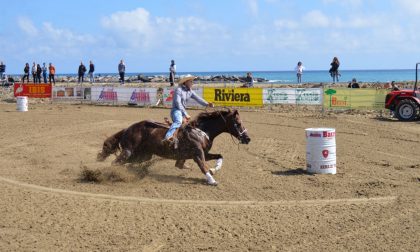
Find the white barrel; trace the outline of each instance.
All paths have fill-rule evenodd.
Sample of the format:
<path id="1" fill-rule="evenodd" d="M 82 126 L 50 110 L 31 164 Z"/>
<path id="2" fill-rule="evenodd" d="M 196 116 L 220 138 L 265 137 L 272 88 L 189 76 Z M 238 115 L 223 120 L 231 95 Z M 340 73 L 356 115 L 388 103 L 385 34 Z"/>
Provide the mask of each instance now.
<path id="1" fill-rule="evenodd" d="M 308 173 L 331 174 L 336 174 L 336 142 L 335 138 L 336 134 L 334 128 L 309 128 L 305 130 L 306 132 L 306 138 L 307 142 L 306 151 L 306 164 Z"/>
<path id="2" fill-rule="evenodd" d="M 16 96 L 17 102 L 17 110 L 21 112 L 25 112 L 28 111 L 28 97 L 26 96 L 18 96 L 17 98 Z"/>

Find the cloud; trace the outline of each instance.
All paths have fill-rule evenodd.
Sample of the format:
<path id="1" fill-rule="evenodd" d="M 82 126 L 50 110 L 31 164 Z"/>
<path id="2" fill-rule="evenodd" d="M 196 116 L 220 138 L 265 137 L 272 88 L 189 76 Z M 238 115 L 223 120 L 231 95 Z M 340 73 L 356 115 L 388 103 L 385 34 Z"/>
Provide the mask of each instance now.
<path id="1" fill-rule="evenodd" d="M 328 17 L 320 11 L 318 10 L 314 10 L 309 12 L 302 18 L 302 19 L 305 24 L 310 27 L 314 27 L 325 28 L 329 26 L 330 25 L 330 21 Z"/>
<path id="2" fill-rule="evenodd" d="M 32 20 L 26 17 L 18 17 L 17 22 L 19 29 L 28 35 L 33 36 L 39 35 L 38 34 L 38 30 L 33 23 Z"/>
<path id="3" fill-rule="evenodd" d="M 402 8 L 412 14 L 420 14 L 420 1 L 416 0 L 395 0 Z"/>
<path id="4" fill-rule="evenodd" d="M 120 46 L 130 49 L 139 49 L 146 52 L 157 50 L 161 51 L 163 49 L 174 51 L 175 50 L 183 51 L 197 49 L 204 46 L 208 50 L 212 50 L 229 38 L 229 34 L 223 26 L 210 22 L 201 18 L 192 16 L 175 18 L 165 17 L 153 17 L 146 9 L 139 8 L 131 11 L 121 12 L 120 11 L 103 18 L 101 22 L 103 27 L 110 32 L 112 36 Z"/>
<path id="5" fill-rule="evenodd" d="M 323 4 L 327 5 L 336 4 L 340 4 L 347 7 L 358 7 L 362 6 L 363 2 L 362 0 L 322 0 Z"/>
<path id="6" fill-rule="evenodd" d="M 100 36 L 95 37 L 95 36 L 88 34 L 83 34 L 72 31 L 68 29 L 56 27 L 51 22 L 45 22 L 39 26 L 34 25 L 31 19 L 24 17 L 19 17 L 17 21 L 17 25 L 19 28 L 25 35 L 30 36 L 30 39 L 24 40 L 16 40 L 14 43 L 16 48 L 21 48 L 18 50 L 13 49 L 14 54 L 34 57 L 52 57 L 65 58 L 69 56 L 74 57 L 80 57 L 87 53 L 94 51 L 97 45 L 101 45 L 101 47 L 107 44 L 107 40 Z"/>
<path id="7" fill-rule="evenodd" d="M 247 4 L 250 11 L 253 16 L 258 16 L 259 10 L 258 1 L 256 0 L 247 0 Z"/>
<path id="8" fill-rule="evenodd" d="M 278 29 L 297 29 L 299 26 L 298 22 L 291 20 L 279 19 L 274 21 L 274 26 Z"/>

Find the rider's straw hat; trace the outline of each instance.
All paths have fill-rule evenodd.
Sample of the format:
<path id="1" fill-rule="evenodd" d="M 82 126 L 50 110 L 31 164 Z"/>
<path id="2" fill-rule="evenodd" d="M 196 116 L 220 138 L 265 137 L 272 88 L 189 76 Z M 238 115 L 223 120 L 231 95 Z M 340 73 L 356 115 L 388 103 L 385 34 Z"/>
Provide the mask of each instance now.
<path id="1" fill-rule="evenodd" d="M 185 77 L 181 79 L 180 79 L 178 83 L 180 84 L 178 85 L 181 85 L 190 80 L 193 80 L 197 78 L 194 76 L 187 76 L 189 77 Z"/>

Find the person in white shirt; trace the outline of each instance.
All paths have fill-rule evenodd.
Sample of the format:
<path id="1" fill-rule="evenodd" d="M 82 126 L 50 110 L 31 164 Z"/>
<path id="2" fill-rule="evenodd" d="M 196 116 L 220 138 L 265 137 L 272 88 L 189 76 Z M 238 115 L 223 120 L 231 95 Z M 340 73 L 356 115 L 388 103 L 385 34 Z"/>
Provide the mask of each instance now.
<path id="1" fill-rule="evenodd" d="M 299 61 L 297 64 L 297 67 L 296 65 L 295 69 L 297 76 L 297 82 L 299 83 L 303 82 L 302 81 L 301 77 L 302 79 L 303 70 L 305 69 L 303 65 L 302 66 L 302 62 Z"/>

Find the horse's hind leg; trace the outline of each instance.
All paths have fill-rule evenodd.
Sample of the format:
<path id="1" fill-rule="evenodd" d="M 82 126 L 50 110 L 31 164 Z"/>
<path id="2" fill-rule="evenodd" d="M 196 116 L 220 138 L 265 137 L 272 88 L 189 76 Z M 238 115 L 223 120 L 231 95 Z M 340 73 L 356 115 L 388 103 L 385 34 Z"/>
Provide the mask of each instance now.
<path id="1" fill-rule="evenodd" d="M 176 167 L 180 169 L 187 169 L 191 168 L 185 165 L 186 160 L 184 159 L 182 160 L 177 160 L 175 164 L 175 168 Z"/>
<path id="2" fill-rule="evenodd" d="M 117 164 L 121 165 L 127 163 L 128 159 L 131 157 L 132 153 L 133 152 L 127 149 L 123 149 L 121 152 L 114 161 L 113 164 Z"/>

